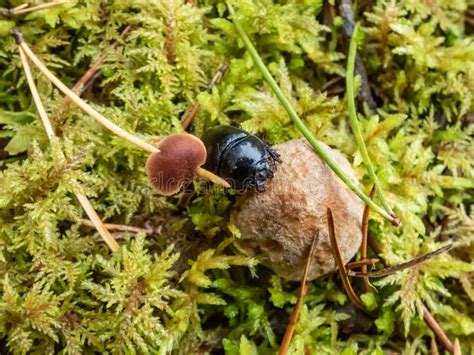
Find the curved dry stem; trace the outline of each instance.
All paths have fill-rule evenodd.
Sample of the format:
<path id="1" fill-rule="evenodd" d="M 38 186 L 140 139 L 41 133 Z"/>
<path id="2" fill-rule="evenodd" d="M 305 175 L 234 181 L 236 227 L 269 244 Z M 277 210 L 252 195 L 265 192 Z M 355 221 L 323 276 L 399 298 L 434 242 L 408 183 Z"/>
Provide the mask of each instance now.
<path id="1" fill-rule="evenodd" d="M 51 72 L 47 68 L 31 50 L 27 44 L 22 40 L 19 44 L 20 46 L 28 57 L 49 80 L 62 92 L 67 96 L 82 109 L 101 124 L 115 134 L 136 145 L 149 153 L 159 152 L 159 149 L 124 130 L 112 122 L 96 111 L 65 85 Z"/>
<path id="2" fill-rule="evenodd" d="M 362 225 L 362 241 L 360 249 L 361 257 L 362 261 L 367 258 L 368 230 L 368 222 L 370 210 L 370 206 L 366 204 L 363 212 Z M 371 285 L 370 285 L 368 277 L 363 277 L 363 283 L 365 291 L 368 292 L 371 290 Z M 371 190 L 369 196 L 372 200 L 373 199 L 376 187 L 374 185 Z M 367 264 L 362 267 L 362 273 L 367 273 Z"/>
<path id="3" fill-rule="evenodd" d="M 65 85 L 53 74 L 46 67 L 32 51 L 24 41 L 20 33 L 13 33 L 20 47 L 29 58 L 48 79 L 61 91 L 66 95 L 82 109 L 105 127 L 117 135 L 136 145 L 150 153 L 155 153 L 160 152 L 158 148 L 135 136 L 124 130 L 112 122 L 96 111 Z M 230 185 L 224 180 L 218 176 L 207 170 L 202 168 L 198 168 L 195 173 L 213 182 L 228 188 Z"/>
<path id="4" fill-rule="evenodd" d="M 229 11 L 232 16 L 232 20 L 236 29 L 244 43 L 247 50 L 253 59 L 256 66 L 260 71 L 265 80 L 269 85 L 280 102 L 287 112 L 297 128 L 307 140 L 313 149 L 344 183 L 348 187 L 362 200 L 369 205 L 378 213 L 391 222 L 395 226 L 399 225 L 397 218 L 387 212 L 368 197 L 356 183 L 350 179 L 334 160 L 330 157 L 312 133 L 306 126 L 280 88 L 266 66 L 241 25 L 237 19 L 235 11 L 228 1 L 226 3 Z"/>
<path id="5" fill-rule="evenodd" d="M 56 0 L 50 2 L 31 7 L 28 7 L 28 4 L 24 4 L 17 7 L 11 10 L 10 13 L 12 16 L 41 10 L 60 5 L 67 3 L 70 0 Z"/>
<path id="6" fill-rule="evenodd" d="M 19 47 L 20 56 L 29 87 L 35 104 L 48 136 L 49 140 L 53 139 L 55 136 L 52 126 L 41 100 L 32 75 L 30 67 L 23 49 Z M 75 194 L 83 208 L 102 238 L 113 252 L 118 251 L 119 245 L 104 225 L 86 196 L 81 194 Z"/>

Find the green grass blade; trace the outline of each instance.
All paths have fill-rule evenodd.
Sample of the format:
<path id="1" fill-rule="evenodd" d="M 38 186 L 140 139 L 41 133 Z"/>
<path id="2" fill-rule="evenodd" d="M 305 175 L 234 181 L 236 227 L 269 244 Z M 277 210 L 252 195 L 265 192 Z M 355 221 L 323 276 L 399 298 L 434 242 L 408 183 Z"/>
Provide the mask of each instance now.
<path id="1" fill-rule="evenodd" d="M 375 185 L 377 194 L 384 208 L 390 215 L 394 215 L 385 198 L 379 181 L 376 174 L 365 144 L 362 132 L 357 115 L 354 94 L 354 71 L 357 48 L 357 36 L 359 28 L 359 24 L 356 24 L 353 31 L 350 43 L 346 75 L 346 92 L 348 103 L 348 110 L 353 133 L 360 151 L 362 158 L 371 179 Z"/>
<path id="2" fill-rule="evenodd" d="M 390 221 L 393 225 L 398 225 L 397 220 L 393 216 L 389 214 L 366 195 L 359 186 L 352 181 L 342 170 L 332 158 L 327 154 L 311 132 L 305 125 L 281 90 L 264 63 L 236 17 L 235 9 L 228 3 L 227 4 L 229 11 L 232 16 L 232 20 L 247 49 L 264 78 L 288 113 L 298 129 L 308 141 L 315 151 L 344 183 L 362 200 L 375 211 Z"/>

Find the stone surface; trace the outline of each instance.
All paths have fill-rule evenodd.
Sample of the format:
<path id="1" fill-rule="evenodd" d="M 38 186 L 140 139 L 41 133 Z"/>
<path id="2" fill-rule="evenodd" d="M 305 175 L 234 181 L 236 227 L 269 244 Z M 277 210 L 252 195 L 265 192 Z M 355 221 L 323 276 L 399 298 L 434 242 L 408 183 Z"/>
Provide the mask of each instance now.
<path id="1" fill-rule="evenodd" d="M 328 232 L 326 212 L 328 206 L 333 212 L 339 247 L 346 263 L 354 256 L 361 244 L 361 222 L 364 206 L 363 202 L 351 191 L 343 183 L 311 148 L 305 139 L 298 139 L 274 146 L 283 161 L 273 179 L 268 185 L 266 191 L 262 193 L 252 192 L 242 196 L 233 212 L 232 218 L 242 234 L 238 244 L 244 254 L 261 257 L 263 263 L 282 277 L 289 280 L 300 280 L 303 272 L 307 254 L 313 238 L 318 231 L 319 236 L 307 280 L 313 280 L 337 269 L 333 259 Z M 321 143 L 325 149 L 344 171 L 350 177 L 355 181 L 354 173 L 349 163 L 341 153 Z"/>

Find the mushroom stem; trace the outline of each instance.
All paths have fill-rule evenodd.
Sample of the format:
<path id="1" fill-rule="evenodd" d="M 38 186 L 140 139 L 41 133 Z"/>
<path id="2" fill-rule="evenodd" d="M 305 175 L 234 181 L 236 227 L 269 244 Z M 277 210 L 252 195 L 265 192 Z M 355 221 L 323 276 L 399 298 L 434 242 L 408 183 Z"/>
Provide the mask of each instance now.
<path id="1" fill-rule="evenodd" d="M 49 140 L 51 141 L 55 136 L 51 123 L 48 117 L 38 93 L 26 56 L 22 48 L 19 47 L 20 56 L 29 87 L 38 112 L 46 131 Z M 113 252 L 118 251 L 119 245 L 104 225 L 86 196 L 81 194 L 76 193 L 76 196 L 81 204 L 86 213 L 101 236 Z"/>
<path id="2" fill-rule="evenodd" d="M 27 56 L 48 79 L 61 91 L 82 109 L 105 127 L 117 135 L 145 150 L 150 153 L 158 153 L 159 149 L 124 130 L 96 111 L 63 83 L 51 72 L 47 68 L 31 50 L 24 40 L 22 35 L 17 29 L 13 34 L 17 43 Z M 197 168 L 196 174 L 225 187 L 231 187 L 226 181 L 214 174 L 202 168 Z"/>
<path id="3" fill-rule="evenodd" d="M 49 80 L 61 91 L 67 96 L 83 110 L 112 132 L 150 153 L 159 152 L 159 149 L 124 130 L 112 122 L 96 111 L 65 85 L 51 72 L 47 68 L 31 50 L 27 44 L 24 41 L 21 36 L 16 35 L 17 42 L 20 39 L 19 43 L 18 43 L 28 57 Z"/>
<path id="4" fill-rule="evenodd" d="M 198 167 L 195 172 L 196 174 L 197 175 L 212 182 L 216 184 L 218 184 L 226 188 L 230 188 L 231 187 L 229 183 L 222 178 L 207 170 L 201 167 Z"/>

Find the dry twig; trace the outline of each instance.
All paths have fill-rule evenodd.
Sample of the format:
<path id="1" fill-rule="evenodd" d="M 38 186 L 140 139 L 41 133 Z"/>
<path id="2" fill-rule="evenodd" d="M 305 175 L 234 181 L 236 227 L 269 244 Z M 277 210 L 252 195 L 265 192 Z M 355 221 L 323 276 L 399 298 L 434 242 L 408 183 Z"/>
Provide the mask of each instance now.
<path id="1" fill-rule="evenodd" d="M 433 316 L 427 307 L 423 304 L 423 317 L 425 322 L 430 328 L 446 349 L 451 353 L 453 353 L 453 345 L 440 325 Z M 379 243 L 369 234 L 368 239 L 369 244 L 372 249 L 377 255 L 384 266 L 387 265 L 386 261 L 380 256 L 383 252 L 383 250 Z"/>
<path id="2" fill-rule="evenodd" d="M 358 277 L 367 277 L 374 278 L 386 276 L 402 270 L 408 268 L 410 268 L 425 261 L 434 257 L 440 254 L 448 251 L 453 247 L 452 243 L 447 245 L 427 254 L 417 257 L 404 263 L 399 264 L 384 268 L 384 269 L 372 272 L 352 272 L 354 271 L 349 272 L 349 276 Z"/>

